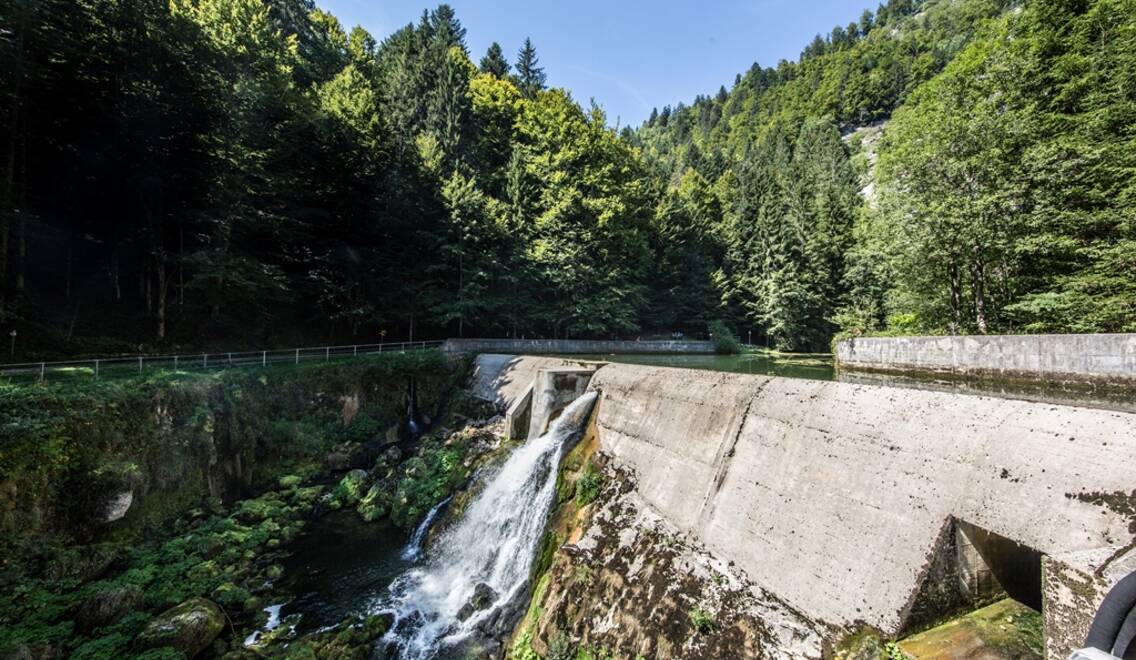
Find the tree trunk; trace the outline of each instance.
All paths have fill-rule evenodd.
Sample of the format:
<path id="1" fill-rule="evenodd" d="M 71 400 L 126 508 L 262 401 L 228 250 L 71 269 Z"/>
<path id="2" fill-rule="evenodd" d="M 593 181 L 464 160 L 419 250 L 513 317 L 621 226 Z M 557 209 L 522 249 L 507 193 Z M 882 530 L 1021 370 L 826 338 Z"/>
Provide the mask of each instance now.
<path id="1" fill-rule="evenodd" d="M 164 253 L 160 251 L 155 258 L 157 278 L 157 327 L 156 334 L 159 341 L 164 340 L 166 335 L 166 318 L 167 286 L 166 267 Z"/>
<path id="2" fill-rule="evenodd" d="M 112 253 L 111 264 L 111 276 L 113 293 L 115 301 L 121 301 L 122 297 L 121 285 L 119 247 L 116 243 Z"/>
<path id="3" fill-rule="evenodd" d="M 150 274 L 151 265 L 147 259 L 147 262 L 143 268 L 142 273 L 142 282 L 143 294 L 145 302 L 145 308 L 148 313 L 153 313 L 153 308 L 152 285 Z"/>
<path id="4" fill-rule="evenodd" d="M 66 239 L 65 264 L 65 296 L 67 300 L 71 299 L 73 291 L 73 239 L 69 232 Z"/>
<path id="5" fill-rule="evenodd" d="M 22 86 L 24 75 L 24 50 L 29 17 L 26 11 L 18 14 L 16 24 L 11 27 L 15 34 L 15 45 L 12 66 L 12 85 L 7 117 L 8 128 L 5 149 L 5 172 L 0 193 L 0 321 L 5 320 L 7 311 L 8 262 L 11 227 L 11 217 L 15 210 L 17 154 L 21 140 L 22 112 L 23 105 Z"/>
<path id="6" fill-rule="evenodd" d="M 985 266 L 982 262 L 981 255 L 981 246 L 975 244 L 972 249 L 971 270 L 975 317 L 977 329 L 982 334 L 987 334 L 988 327 L 985 286 Z"/>
<path id="7" fill-rule="evenodd" d="M 184 276 L 184 261 L 185 257 L 184 234 L 184 222 L 179 213 L 178 230 L 179 234 L 178 238 L 179 242 L 178 253 L 178 298 L 177 303 L 179 307 L 184 306 L 184 291 L 185 287 Z"/>
<path id="8" fill-rule="evenodd" d="M 27 241 L 26 236 L 27 228 L 26 215 L 22 208 L 19 214 L 18 229 L 17 254 L 17 274 L 16 281 L 17 303 L 25 288 L 27 253 Z"/>
<path id="9" fill-rule="evenodd" d="M 950 333 L 953 335 L 959 333 L 961 329 L 961 314 L 962 284 L 961 271 L 956 260 L 952 259 L 948 267 L 951 323 Z"/>

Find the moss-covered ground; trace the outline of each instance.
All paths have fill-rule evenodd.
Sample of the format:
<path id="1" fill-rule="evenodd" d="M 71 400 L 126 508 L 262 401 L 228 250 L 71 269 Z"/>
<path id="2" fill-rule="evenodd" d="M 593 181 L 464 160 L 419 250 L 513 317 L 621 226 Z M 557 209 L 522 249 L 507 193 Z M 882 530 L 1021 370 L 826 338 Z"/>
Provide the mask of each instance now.
<path id="1" fill-rule="evenodd" d="M 429 508 L 461 486 L 468 477 L 468 453 L 476 440 L 466 433 L 443 430 L 464 403 L 455 392 L 465 370 L 434 352 L 364 358 L 356 362 L 191 374 L 172 373 L 110 382 L 0 386 L 0 657 L 183 657 L 175 647 L 146 648 L 142 633 L 166 609 L 198 596 L 218 604 L 226 617 L 224 630 L 199 657 L 365 657 L 370 642 L 385 631 L 386 622 L 376 618 L 348 620 L 330 630 L 282 645 L 267 639 L 258 650 L 245 650 L 244 636 L 264 623 L 263 607 L 274 600 L 289 545 L 313 518 L 329 510 L 352 507 L 398 534 L 414 525 Z M 409 380 L 416 382 L 420 408 L 438 430 L 410 442 L 397 433 L 406 416 Z M 134 499 L 122 520 L 105 522 L 107 497 L 127 490 Z M 365 469 L 329 468 L 328 452 L 348 455 Z"/>

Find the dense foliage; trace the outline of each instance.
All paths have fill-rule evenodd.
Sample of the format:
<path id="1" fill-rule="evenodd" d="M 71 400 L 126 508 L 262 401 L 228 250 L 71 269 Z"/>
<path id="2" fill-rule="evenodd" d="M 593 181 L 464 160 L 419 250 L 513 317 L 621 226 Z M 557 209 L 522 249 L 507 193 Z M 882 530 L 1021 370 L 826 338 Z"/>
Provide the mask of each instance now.
<path id="1" fill-rule="evenodd" d="M 526 39 L 513 65 L 495 42 L 475 66 L 454 10 L 444 4 L 379 42 L 359 27 L 349 30 L 306 0 L 13 0 L 0 7 L 4 129 L 0 221 L 0 322 L 21 332 L 16 350 L 25 354 L 327 339 L 358 341 L 448 335 L 608 336 L 679 330 L 702 334 L 715 319 L 782 349 L 821 348 L 837 332 L 1119 331 L 1136 329 L 1136 222 L 1133 218 L 1136 12 L 1130 0 L 892 0 L 807 45 L 798 61 L 750 69 L 729 88 L 656 113 L 638 130 L 612 131 L 599 107 L 581 107 L 562 89 L 548 89 L 536 47 Z"/>
<path id="2" fill-rule="evenodd" d="M 707 181 L 723 211 L 712 233 L 721 260 L 704 266 L 724 306 L 717 315 L 737 319 L 780 348 L 823 347 L 834 332 L 1079 332 L 1136 330 L 1136 224 L 1133 209 L 1136 121 L 1136 6 L 1129 0 L 1035 0 L 1021 4 L 997 0 L 892 0 L 858 21 L 813 41 L 797 61 L 750 69 L 731 89 L 656 113 L 633 136 L 656 174 L 680 191 L 694 180 Z"/>
<path id="3" fill-rule="evenodd" d="M 499 46 L 490 49 L 479 70 L 469 59 L 460 22 L 444 4 L 380 43 L 360 28 L 349 30 L 305 0 L 15 0 L 0 7 L 4 72 L 4 177 L 0 255 L 5 327 L 18 326 L 26 351 L 105 348 L 67 341 L 96 335 L 128 341 L 110 346 L 267 342 L 306 337 L 363 340 L 483 333 L 603 334 L 637 329 L 645 297 L 652 187 L 634 150 L 614 134 L 597 108 L 583 109 L 563 90 L 547 90 L 534 45 L 526 41 L 513 76 Z"/>

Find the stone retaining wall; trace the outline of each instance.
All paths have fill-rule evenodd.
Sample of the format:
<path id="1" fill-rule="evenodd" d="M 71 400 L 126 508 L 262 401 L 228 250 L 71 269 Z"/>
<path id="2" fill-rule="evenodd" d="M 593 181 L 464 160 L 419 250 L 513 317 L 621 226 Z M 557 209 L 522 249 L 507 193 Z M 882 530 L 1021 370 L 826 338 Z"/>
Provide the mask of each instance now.
<path id="1" fill-rule="evenodd" d="M 1026 335 L 854 338 L 838 342 L 835 361 L 840 369 L 891 372 L 906 372 L 1023 380 L 1054 380 L 1064 382 L 1107 383 L 1136 386 L 1136 334 L 1089 334 L 1085 335 Z"/>

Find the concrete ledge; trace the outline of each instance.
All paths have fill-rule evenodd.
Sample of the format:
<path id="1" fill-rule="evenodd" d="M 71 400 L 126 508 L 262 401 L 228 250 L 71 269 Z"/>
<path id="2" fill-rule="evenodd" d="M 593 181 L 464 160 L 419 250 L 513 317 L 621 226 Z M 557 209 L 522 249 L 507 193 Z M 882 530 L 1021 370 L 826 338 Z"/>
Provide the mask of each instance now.
<path id="1" fill-rule="evenodd" d="M 443 352 L 454 354 L 480 354 L 484 353 L 524 355 L 570 354 L 591 355 L 614 354 L 713 354 L 715 351 L 713 342 L 703 341 L 660 341 L 548 340 L 481 339 L 448 339 L 442 346 Z"/>
<path id="2" fill-rule="evenodd" d="M 1088 334 L 1084 335 L 1024 335 L 856 338 L 839 341 L 836 351 L 837 366 L 842 370 L 995 379 L 1136 386 L 1136 334 Z"/>
<path id="3" fill-rule="evenodd" d="M 539 357 L 497 354 L 481 354 L 475 358 L 470 387 L 471 394 L 478 398 L 493 403 L 503 409 L 508 409 L 530 389 L 540 369 L 558 369 L 578 367 L 587 367 L 596 368 L 600 363 L 584 360 L 573 360 L 549 357 Z"/>

